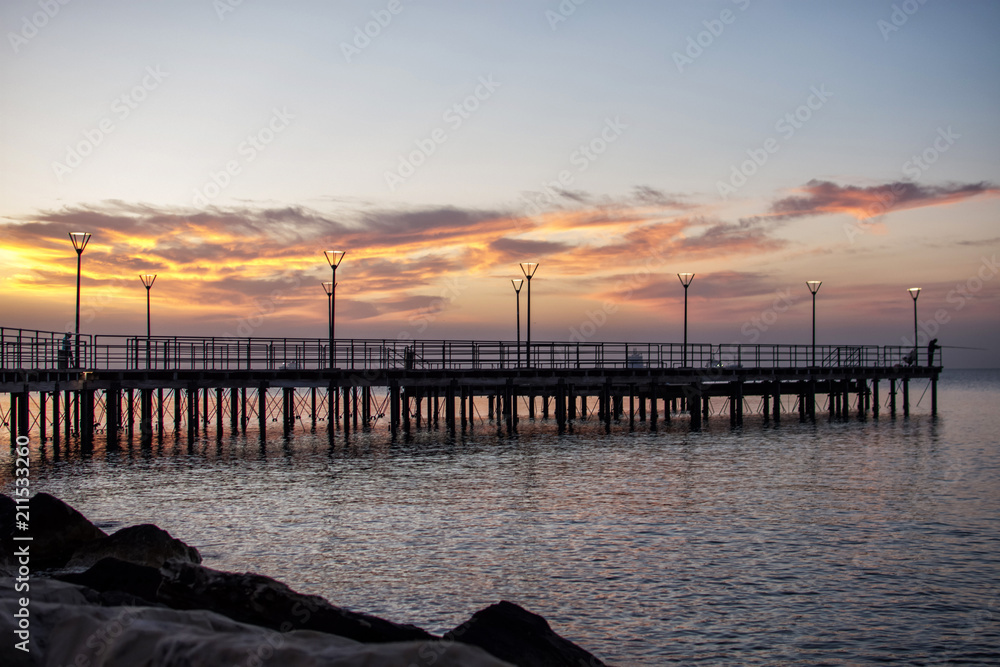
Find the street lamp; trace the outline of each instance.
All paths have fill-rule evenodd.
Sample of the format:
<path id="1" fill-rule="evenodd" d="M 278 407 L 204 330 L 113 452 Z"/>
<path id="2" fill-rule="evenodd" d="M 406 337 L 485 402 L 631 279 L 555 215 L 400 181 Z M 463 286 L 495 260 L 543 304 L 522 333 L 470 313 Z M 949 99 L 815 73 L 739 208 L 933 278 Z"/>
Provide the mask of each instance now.
<path id="1" fill-rule="evenodd" d="M 917 303 L 918 297 L 921 291 L 921 287 L 916 287 L 910 288 L 908 290 L 913 300 L 914 308 L 914 339 L 913 362 L 915 366 L 917 362 L 918 330 Z"/>
<path id="2" fill-rule="evenodd" d="M 328 281 L 322 283 L 322 287 L 328 298 L 328 336 L 329 340 L 333 340 L 333 325 L 332 316 L 333 312 L 332 303 L 332 298 L 334 290 L 334 283 Z"/>
<path id="3" fill-rule="evenodd" d="M 822 281 L 811 280 L 806 283 L 812 295 L 812 350 L 811 354 L 812 358 L 811 366 L 815 367 L 816 363 L 815 355 L 816 335 L 816 295 L 822 283 Z"/>
<path id="4" fill-rule="evenodd" d="M 519 265 L 528 281 L 527 308 L 527 366 L 531 366 L 531 300 L 530 296 L 531 292 L 530 287 L 531 283 L 531 279 L 538 267 L 538 263 L 530 262 L 525 263 L 523 262 Z"/>
<path id="5" fill-rule="evenodd" d="M 520 325 L 520 318 L 519 295 L 521 289 L 524 281 L 521 279 L 512 279 L 511 281 L 516 293 L 517 315 L 517 364 L 519 369 L 521 365 L 521 348 Z"/>
<path id="6" fill-rule="evenodd" d="M 692 281 L 695 275 L 694 273 L 677 273 L 678 277 L 684 288 L 684 322 L 683 337 L 682 360 L 682 367 L 687 367 L 686 359 L 687 345 L 687 324 L 688 302 L 688 288 Z"/>
<path id="7" fill-rule="evenodd" d="M 156 274 L 140 274 L 140 279 L 145 287 L 147 294 L 147 330 L 146 353 L 146 364 L 148 370 L 151 362 L 150 352 L 151 322 L 150 311 L 150 290 L 156 278 Z"/>
<path id="8" fill-rule="evenodd" d="M 335 365 L 335 350 L 334 346 L 335 334 L 335 299 L 336 277 L 336 270 L 345 255 L 345 251 L 335 251 L 329 250 L 324 253 L 332 269 L 332 278 L 330 290 L 330 317 L 329 340 L 330 349 L 329 356 L 329 367 L 332 369 Z"/>
<path id="9" fill-rule="evenodd" d="M 74 360 L 76 367 L 80 367 L 80 303 L 82 254 L 91 237 L 91 233 L 81 232 L 70 232 L 69 236 L 78 255 L 77 278 L 76 303 L 76 330 L 75 353 Z"/>

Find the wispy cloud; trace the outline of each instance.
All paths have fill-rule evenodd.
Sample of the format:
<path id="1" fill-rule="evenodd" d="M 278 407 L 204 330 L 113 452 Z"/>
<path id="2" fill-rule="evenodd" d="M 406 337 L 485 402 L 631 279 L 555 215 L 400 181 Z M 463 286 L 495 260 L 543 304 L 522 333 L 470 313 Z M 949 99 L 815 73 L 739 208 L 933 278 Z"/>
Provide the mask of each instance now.
<path id="1" fill-rule="evenodd" d="M 907 181 L 900 181 L 865 187 L 839 185 L 830 181 L 812 180 L 798 189 L 802 194 L 782 198 L 772 204 L 769 215 L 780 220 L 828 214 L 845 213 L 860 219 L 871 217 L 873 211 L 901 210 L 950 204 L 981 195 L 997 195 L 1000 191 L 997 186 L 986 182 L 969 183 L 965 184 L 955 183 L 940 186 L 924 185 Z"/>

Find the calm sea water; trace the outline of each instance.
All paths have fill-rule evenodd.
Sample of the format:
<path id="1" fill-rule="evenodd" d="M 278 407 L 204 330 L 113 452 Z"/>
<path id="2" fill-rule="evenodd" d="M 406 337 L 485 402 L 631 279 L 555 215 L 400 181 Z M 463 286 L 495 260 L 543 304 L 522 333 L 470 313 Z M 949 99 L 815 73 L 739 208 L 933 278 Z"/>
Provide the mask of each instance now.
<path id="1" fill-rule="evenodd" d="M 577 424 L 573 432 L 558 436 L 554 424 L 524 421 L 513 438 L 480 421 L 472 432 L 449 438 L 445 431 L 423 431 L 393 443 L 385 431 L 328 437 L 323 423 L 284 439 L 278 430 L 266 438 L 204 435 L 193 443 L 169 433 L 148 447 L 126 442 L 119 451 L 82 455 L 74 444 L 56 460 L 50 446 L 33 451 L 33 487 L 60 496 L 107 530 L 150 521 L 200 549 L 209 567 L 263 573 L 338 604 L 443 633 L 486 605 L 506 598 L 546 617 L 554 629 L 612 664 L 863 665 L 890 662 L 913 664 L 997 664 L 1000 653 L 1000 417 L 1000 371 L 946 371 L 940 386 L 940 417 L 928 417 L 928 395 L 909 419 L 803 423 L 789 417 L 777 428 L 750 416 L 740 430 L 730 430 L 727 416 L 713 417 L 702 432 L 690 433 L 681 419 L 657 432 L 617 425 L 608 436 L 597 424 Z M 1 487 L 10 492 L 13 467 L 7 447 L 0 447 Z"/>

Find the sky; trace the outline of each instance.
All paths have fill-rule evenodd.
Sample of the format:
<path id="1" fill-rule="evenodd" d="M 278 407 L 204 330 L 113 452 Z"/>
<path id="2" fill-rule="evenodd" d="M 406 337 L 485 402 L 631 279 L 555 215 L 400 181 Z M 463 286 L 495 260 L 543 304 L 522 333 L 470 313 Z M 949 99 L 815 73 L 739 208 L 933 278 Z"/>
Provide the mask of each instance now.
<path id="1" fill-rule="evenodd" d="M 327 336 L 326 249 L 347 252 L 337 272 L 336 325 L 338 338 L 514 340 L 520 261 L 540 264 L 531 284 L 532 340 L 679 342 L 683 335 L 684 290 L 676 274 L 695 272 L 688 294 L 688 340 L 703 343 L 810 343 L 812 310 L 806 280 L 823 280 L 816 298 L 816 343 L 911 345 L 915 306 L 906 289 L 919 286 L 919 339 L 981 350 L 944 349 L 946 366 L 1000 367 L 1000 197 L 1000 3 L 974 0 L 707 0 L 696 2 L 608 0 L 362 0 L 351 2 L 308 0 L 3 0 L 0 17 L 0 327 L 73 331 L 77 259 L 68 232 L 93 234 L 82 256 L 81 332 L 145 334 L 146 293 L 138 274 L 158 275 L 149 295 L 154 335 Z M 527 316 L 527 290 L 521 290 L 522 337 Z"/>

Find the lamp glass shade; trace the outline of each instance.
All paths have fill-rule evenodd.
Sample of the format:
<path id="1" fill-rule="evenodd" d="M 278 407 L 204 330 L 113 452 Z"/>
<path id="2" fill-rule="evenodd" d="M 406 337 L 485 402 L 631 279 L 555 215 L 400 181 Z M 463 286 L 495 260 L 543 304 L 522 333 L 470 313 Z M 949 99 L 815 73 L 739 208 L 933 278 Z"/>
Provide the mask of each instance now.
<path id="1" fill-rule="evenodd" d="M 523 283 L 523 279 L 512 279 L 511 281 L 516 292 L 520 293 L 519 292 L 522 287 Z"/>
<path id="2" fill-rule="evenodd" d="M 913 299 L 915 301 L 916 301 L 922 288 L 918 287 L 913 287 L 915 288 L 909 288 L 908 291 Z"/>
<path id="3" fill-rule="evenodd" d="M 680 281 L 685 287 L 689 286 L 693 279 L 695 275 L 694 273 L 677 273 L 678 277 Z"/>
<path id="4" fill-rule="evenodd" d="M 82 253 L 91 237 L 91 233 L 81 232 L 71 232 L 69 235 L 74 247 L 78 253 Z"/>
<path id="5" fill-rule="evenodd" d="M 519 265 L 525 276 L 530 279 L 538 268 L 538 263 L 530 262 L 523 262 Z"/>
<path id="6" fill-rule="evenodd" d="M 328 296 L 332 295 L 333 291 L 333 284 L 330 280 L 322 283 L 322 286 L 325 292 Z"/>
<path id="7" fill-rule="evenodd" d="M 140 274 L 140 279 L 145 287 L 150 290 L 158 274 Z"/>
<path id="8" fill-rule="evenodd" d="M 341 262 L 343 258 L 346 253 L 345 251 L 335 251 L 329 250 L 323 252 L 329 262 L 330 266 L 336 268 Z"/>
<path id="9" fill-rule="evenodd" d="M 816 294 L 818 291 L 822 283 L 822 281 L 811 280 L 806 282 L 809 289 L 812 294 Z"/>

